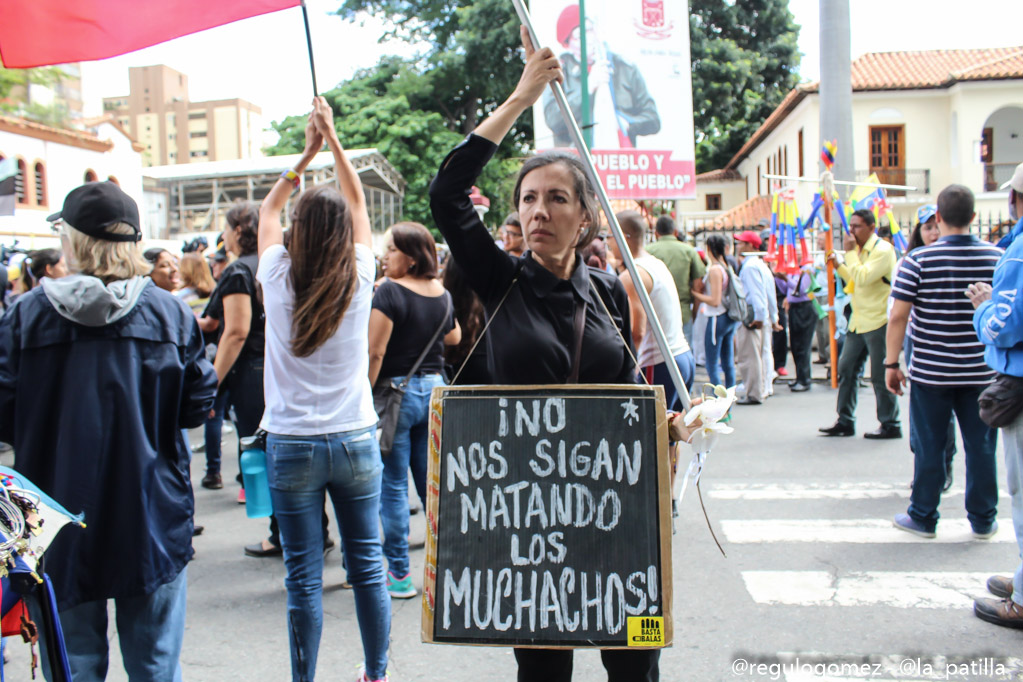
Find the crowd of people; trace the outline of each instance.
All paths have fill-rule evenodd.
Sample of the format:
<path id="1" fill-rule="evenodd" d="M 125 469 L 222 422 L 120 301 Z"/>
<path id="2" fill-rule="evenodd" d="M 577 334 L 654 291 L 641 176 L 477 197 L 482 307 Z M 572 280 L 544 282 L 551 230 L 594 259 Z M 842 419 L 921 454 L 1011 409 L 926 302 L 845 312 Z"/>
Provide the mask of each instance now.
<path id="1" fill-rule="evenodd" d="M 811 390 L 814 338 L 820 360 L 827 360 L 825 269 L 833 263 L 849 306 L 841 309 L 838 420 L 820 431 L 831 437 L 854 435 L 857 390 L 868 358 L 880 426 L 866 438 L 901 438 L 897 396 L 911 383 L 909 432 L 915 467 L 910 508 L 893 519 L 899 530 L 934 538 L 958 422 L 966 455 L 966 509 L 976 538 L 990 538 L 997 529 L 996 429 L 1002 427 L 1017 538 L 1023 543 L 1023 396 L 1023 299 L 1015 297 L 1023 254 L 1023 218 L 998 247 L 970 235 L 974 197 L 959 185 L 943 189 L 935 206 L 921 209 L 910 249 L 898 263 L 894 247 L 877 235 L 873 212 L 855 211 L 843 245 L 794 273 L 780 273 L 762 258 L 763 237 L 755 231 L 707 236 L 702 253 L 680 236 L 670 216 L 652 226 L 636 211 L 617 215 L 636 274 L 621 268 L 624 248 L 603 233 L 593 188 L 578 155 L 549 151 L 524 160 L 513 187 L 514 208 L 496 241 L 472 206 L 470 189 L 514 123 L 563 72 L 554 52 L 533 49 L 524 34 L 527 58 L 520 82 L 510 96 L 444 159 L 428 191 L 433 218 L 451 253 L 442 267 L 431 231 L 416 222 L 391 225 L 379 263 L 375 258 L 365 196 L 357 173 L 345 156 L 328 103 L 316 97 L 305 130 L 305 149 L 261 203 L 239 202 L 227 212 L 223 236 L 210 255 L 142 249 L 137 205 L 113 183 L 90 183 L 71 191 L 57 217 L 63 249 L 33 252 L 24 261 L 17 291 L 0 322 L 0 439 L 15 446 L 15 467 L 69 509 L 85 512 L 89 527 L 60 534 L 47 555 L 75 682 L 105 679 L 108 666 L 107 599 L 115 600 L 121 651 L 131 680 L 180 680 L 188 563 L 195 526 L 188 429 L 204 427 L 205 489 L 223 489 L 221 435 L 227 417 L 241 437 L 263 436 L 272 509 L 268 539 L 243 548 L 252 557 L 284 556 L 292 680 L 314 680 L 321 634 L 324 554 L 332 547 L 325 504 L 333 506 L 364 651 L 359 681 L 387 680 L 391 600 L 418 594 L 409 559 L 409 470 L 419 501 L 425 505 L 429 396 L 436 385 L 660 383 L 672 410 L 682 407 L 668 370 L 674 362 L 689 390 L 702 364 L 711 383 L 736 388 L 741 406 L 764 405 L 793 352 L 793 392 Z M 999 600 L 977 600 L 977 616 L 1000 625 L 1023 627 L 1023 565 L 1012 579 L 996 576 L 988 584 Z M 573 651 L 515 648 L 519 680 L 571 680 Z M 659 679 L 659 650 L 603 650 L 600 655 L 611 682 Z M 334 155 L 337 185 L 308 188 L 292 202 L 286 231 L 281 217 L 307 166 L 325 144 Z M 1015 217 L 1023 213 L 1023 164 L 1012 180 L 1010 200 Z M 646 318 L 639 287 L 646 291 L 658 320 Z M 654 337 L 659 323 L 669 354 Z"/>

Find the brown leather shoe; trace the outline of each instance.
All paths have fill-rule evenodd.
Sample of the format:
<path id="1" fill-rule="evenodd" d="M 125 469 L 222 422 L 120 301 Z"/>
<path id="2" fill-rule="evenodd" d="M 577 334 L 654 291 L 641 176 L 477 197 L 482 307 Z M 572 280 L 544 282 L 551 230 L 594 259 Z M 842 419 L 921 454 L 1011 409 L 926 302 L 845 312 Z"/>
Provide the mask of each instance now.
<path id="1" fill-rule="evenodd" d="M 209 489 L 222 489 L 223 487 L 222 478 L 220 473 L 209 473 L 203 477 L 201 483 L 202 487 Z"/>
<path id="2" fill-rule="evenodd" d="M 1023 629 L 1023 607 L 1009 598 L 1000 600 L 985 598 L 979 598 L 975 600 L 974 611 L 977 617 L 987 622 L 1006 627 Z"/>
<path id="3" fill-rule="evenodd" d="M 1008 577 L 997 575 L 990 577 L 987 582 L 987 588 L 990 593 L 997 597 L 1005 599 L 1011 597 L 1014 588 L 1013 577 Z"/>

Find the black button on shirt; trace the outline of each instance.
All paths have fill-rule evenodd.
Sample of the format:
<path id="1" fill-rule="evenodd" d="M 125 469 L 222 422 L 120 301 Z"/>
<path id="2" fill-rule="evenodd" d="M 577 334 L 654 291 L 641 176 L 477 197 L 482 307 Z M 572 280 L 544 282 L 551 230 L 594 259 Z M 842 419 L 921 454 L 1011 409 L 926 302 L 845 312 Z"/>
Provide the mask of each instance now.
<path id="1" fill-rule="evenodd" d="M 492 142 L 473 134 L 452 150 L 443 163 L 430 188 L 432 214 L 455 259 L 491 317 L 503 297 L 508 294 L 484 338 L 488 354 L 488 370 L 493 384 L 555 384 L 565 382 L 570 375 L 574 345 L 574 318 L 577 305 L 587 304 L 580 365 L 580 383 L 636 383 L 635 366 L 622 338 L 631 341 L 628 295 L 616 276 L 587 267 L 579 258 L 569 279 L 562 280 L 534 260 L 528 251 L 522 258 L 507 254 L 498 247 L 474 210 L 469 195 L 473 184 L 497 147 Z M 510 287 L 517 273 L 518 281 Z"/>

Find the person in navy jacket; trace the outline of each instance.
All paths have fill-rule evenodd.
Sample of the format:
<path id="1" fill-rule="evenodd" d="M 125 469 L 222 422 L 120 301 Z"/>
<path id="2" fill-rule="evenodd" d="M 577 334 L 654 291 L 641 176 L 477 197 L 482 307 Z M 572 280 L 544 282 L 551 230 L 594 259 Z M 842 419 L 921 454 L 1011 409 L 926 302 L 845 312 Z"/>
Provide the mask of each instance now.
<path id="1" fill-rule="evenodd" d="M 1008 235 L 997 244 L 1006 250 L 996 267 L 991 285 L 980 283 L 970 285 L 967 295 L 976 307 L 973 320 L 980 341 L 985 344 L 985 362 L 1000 375 L 996 383 L 1006 400 L 1023 404 L 1023 298 L 1020 294 L 1020 286 L 1023 281 L 1023 164 L 1018 165 L 1011 180 L 1001 187 L 1009 190 L 1010 217 L 1018 221 Z M 1000 599 L 976 599 L 974 613 L 983 620 L 1006 627 L 1023 628 L 1023 562 L 1020 562 L 1013 577 L 993 576 L 987 582 L 989 591 Z M 1023 557 L 1023 413 L 1019 413 L 1012 422 L 1001 428 L 1008 488 L 1011 499 L 1012 516 L 1018 548 Z"/>
<path id="2" fill-rule="evenodd" d="M 114 599 L 122 657 L 130 680 L 180 681 L 179 659 L 184 629 L 187 564 L 192 555 L 193 507 L 188 451 L 181 429 L 202 425 L 213 404 L 217 381 L 213 367 L 205 358 L 203 341 L 195 317 L 185 303 L 154 285 L 138 245 L 140 231 L 137 204 L 112 182 L 89 183 L 68 194 L 61 213 L 50 217 L 63 223 L 64 251 L 76 273 L 58 280 L 43 277 L 41 286 L 23 294 L 0 321 L 0 440 L 14 444 L 16 469 L 74 513 L 84 512 L 87 527 L 63 529 L 45 555 L 45 568 L 53 583 L 74 681 L 104 680 L 108 668 L 107 599 Z"/>

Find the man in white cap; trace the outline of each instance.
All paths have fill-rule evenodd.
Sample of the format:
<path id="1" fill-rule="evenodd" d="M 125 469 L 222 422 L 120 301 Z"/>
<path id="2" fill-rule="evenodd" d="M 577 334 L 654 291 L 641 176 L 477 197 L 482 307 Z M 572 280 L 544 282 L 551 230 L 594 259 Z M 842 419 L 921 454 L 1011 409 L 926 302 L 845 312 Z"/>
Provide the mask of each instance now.
<path id="1" fill-rule="evenodd" d="M 1018 294 L 1023 277 L 1023 163 L 1016 168 L 1012 179 L 1001 188 L 1009 190 L 1009 211 L 1011 219 L 1017 221 L 1012 231 L 997 244 L 1006 251 L 996 266 L 991 286 L 981 283 L 970 285 L 967 295 L 976 308 L 973 320 L 978 336 L 985 346 L 985 359 L 988 365 L 998 373 L 995 384 L 980 397 L 981 416 L 991 427 L 1001 427 L 1015 536 L 1020 554 L 1023 558 L 1023 297 Z M 993 576 L 987 582 L 988 590 L 1000 599 L 976 599 L 974 613 L 983 620 L 1006 627 L 1023 628 L 1023 562 L 1020 562 L 1013 577 Z"/>

